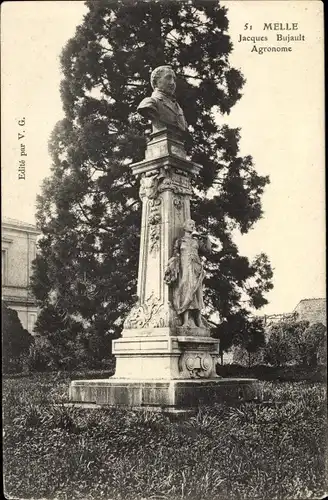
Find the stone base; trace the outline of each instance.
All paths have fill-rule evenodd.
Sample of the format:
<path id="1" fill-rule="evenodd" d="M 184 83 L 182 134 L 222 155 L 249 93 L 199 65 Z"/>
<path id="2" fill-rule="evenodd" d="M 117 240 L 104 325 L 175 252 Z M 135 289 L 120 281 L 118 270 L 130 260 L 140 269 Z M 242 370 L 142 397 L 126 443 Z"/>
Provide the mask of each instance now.
<path id="1" fill-rule="evenodd" d="M 178 380 L 137 380 L 112 378 L 110 379 L 86 380 L 71 381 L 69 395 L 71 403 L 91 403 L 103 406 L 115 406 L 133 408 L 142 408 L 165 412 L 181 410 L 189 411 L 200 406 L 212 405 L 214 403 L 232 403 L 256 400 L 263 400 L 258 380 L 242 378 Z"/>
<path id="2" fill-rule="evenodd" d="M 219 353 L 219 340 L 208 337 L 197 336 L 186 336 L 150 335 L 146 336 L 123 337 L 113 341 L 113 352 L 116 358 L 116 369 L 115 378 L 121 379 L 148 380 L 167 380 L 205 378 L 216 378 L 215 366 Z M 198 328 L 199 332 L 203 334 L 203 329 Z"/>

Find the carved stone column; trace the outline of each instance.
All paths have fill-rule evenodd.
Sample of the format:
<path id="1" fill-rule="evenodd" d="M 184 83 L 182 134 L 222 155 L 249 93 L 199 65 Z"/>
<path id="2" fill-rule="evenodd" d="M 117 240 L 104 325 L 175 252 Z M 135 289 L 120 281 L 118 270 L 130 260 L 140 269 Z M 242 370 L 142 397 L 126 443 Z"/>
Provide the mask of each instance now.
<path id="1" fill-rule="evenodd" d="M 179 163 L 168 158 L 167 164 L 140 174 L 140 196 L 142 200 L 142 217 L 137 296 L 138 300 L 125 321 L 124 326 L 123 337 L 132 335 L 136 333 L 150 335 L 165 334 L 172 335 L 176 333 L 176 328 L 179 324 L 179 320 L 171 305 L 170 290 L 164 282 L 164 272 L 171 254 L 175 239 L 180 236 L 181 231 L 184 221 L 190 217 L 190 197 L 192 193 L 190 175 L 187 171 L 182 169 Z M 141 329 L 148 330 L 135 332 Z"/>
<path id="2" fill-rule="evenodd" d="M 138 300 L 125 321 L 122 337 L 140 336 L 176 335 L 179 324 L 179 320 L 172 306 L 169 287 L 164 283 L 164 272 L 171 254 L 175 239 L 180 236 L 184 221 L 190 217 L 190 198 L 192 194 L 191 177 L 199 172 L 201 167 L 187 160 L 185 151 L 180 132 L 175 129 L 166 128 L 153 132 L 147 147 L 145 160 L 131 166 L 133 172 L 140 180 L 140 195 L 142 202 L 142 216 L 137 295 Z"/>

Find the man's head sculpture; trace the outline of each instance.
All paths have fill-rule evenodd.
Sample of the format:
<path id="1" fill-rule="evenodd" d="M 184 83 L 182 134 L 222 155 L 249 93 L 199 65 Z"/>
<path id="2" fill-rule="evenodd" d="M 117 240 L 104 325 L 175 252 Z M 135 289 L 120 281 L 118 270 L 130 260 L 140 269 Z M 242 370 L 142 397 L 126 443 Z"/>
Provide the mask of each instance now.
<path id="1" fill-rule="evenodd" d="M 160 66 L 153 70 L 151 74 L 151 85 L 154 90 L 157 89 L 163 92 L 168 95 L 172 96 L 175 92 L 176 86 L 176 76 L 171 66 L 167 65 L 163 66 Z"/>
<path id="2" fill-rule="evenodd" d="M 153 92 L 151 96 L 144 99 L 138 106 L 138 112 L 144 117 L 152 122 L 153 126 L 153 130 L 160 130 L 164 127 L 170 126 L 178 130 L 185 132 L 187 129 L 187 124 L 182 109 L 173 97 L 176 89 L 176 76 L 171 66 L 167 65 L 163 65 L 154 69 L 151 74 L 151 85 L 153 89 Z"/>

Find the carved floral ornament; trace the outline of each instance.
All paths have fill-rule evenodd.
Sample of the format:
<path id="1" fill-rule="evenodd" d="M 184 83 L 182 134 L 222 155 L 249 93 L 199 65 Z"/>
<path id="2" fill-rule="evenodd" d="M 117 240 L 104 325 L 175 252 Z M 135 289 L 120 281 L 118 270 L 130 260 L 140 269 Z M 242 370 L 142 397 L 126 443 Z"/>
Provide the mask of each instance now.
<path id="1" fill-rule="evenodd" d="M 215 366 L 213 358 L 208 352 L 185 352 L 180 356 L 179 361 L 179 369 L 181 373 L 190 378 L 209 378 L 213 374 L 214 366 Z"/>
<path id="2" fill-rule="evenodd" d="M 150 252 L 154 252 L 159 250 L 160 236 L 160 229 L 162 220 L 161 213 L 161 198 L 155 199 L 149 199 L 149 213 L 148 218 L 149 236 Z"/>
<path id="3" fill-rule="evenodd" d="M 155 296 L 154 292 L 149 296 L 142 305 L 139 301 L 133 306 L 124 323 L 124 328 L 128 329 L 153 327 L 151 328 L 161 328 L 170 326 L 170 314 L 175 322 L 176 314 L 169 302 L 166 307 L 162 300 Z"/>
<path id="4" fill-rule="evenodd" d="M 162 192 L 169 190 L 176 194 L 185 195 L 192 195 L 193 192 L 189 176 L 182 171 L 172 171 L 172 169 L 160 169 L 160 171 L 154 174 L 145 174 L 141 177 L 139 194 L 141 199 L 145 197 L 152 199 L 156 198 Z"/>
<path id="5" fill-rule="evenodd" d="M 174 198 L 173 203 L 177 210 L 180 211 L 182 209 L 183 205 L 183 201 L 182 197 L 178 196 L 174 196 L 176 197 Z"/>

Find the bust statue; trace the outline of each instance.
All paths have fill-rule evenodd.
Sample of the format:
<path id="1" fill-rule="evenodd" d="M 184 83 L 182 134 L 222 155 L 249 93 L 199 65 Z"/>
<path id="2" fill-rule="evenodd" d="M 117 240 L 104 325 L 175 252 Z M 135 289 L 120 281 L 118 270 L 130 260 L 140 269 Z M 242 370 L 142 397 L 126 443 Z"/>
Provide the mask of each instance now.
<path id="1" fill-rule="evenodd" d="M 159 125 L 172 125 L 183 131 L 187 131 L 187 124 L 182 109 L 176 101 L 174 97 L 176 86 L 176 76 L 173 70 L 170 66 L 159 66 L 151 73 L 151 84 L 154 91 L 151 96 L 142 100 L 137 109 L 140 114 L 151 121 L 154 127 L 162 128 Z"/>

